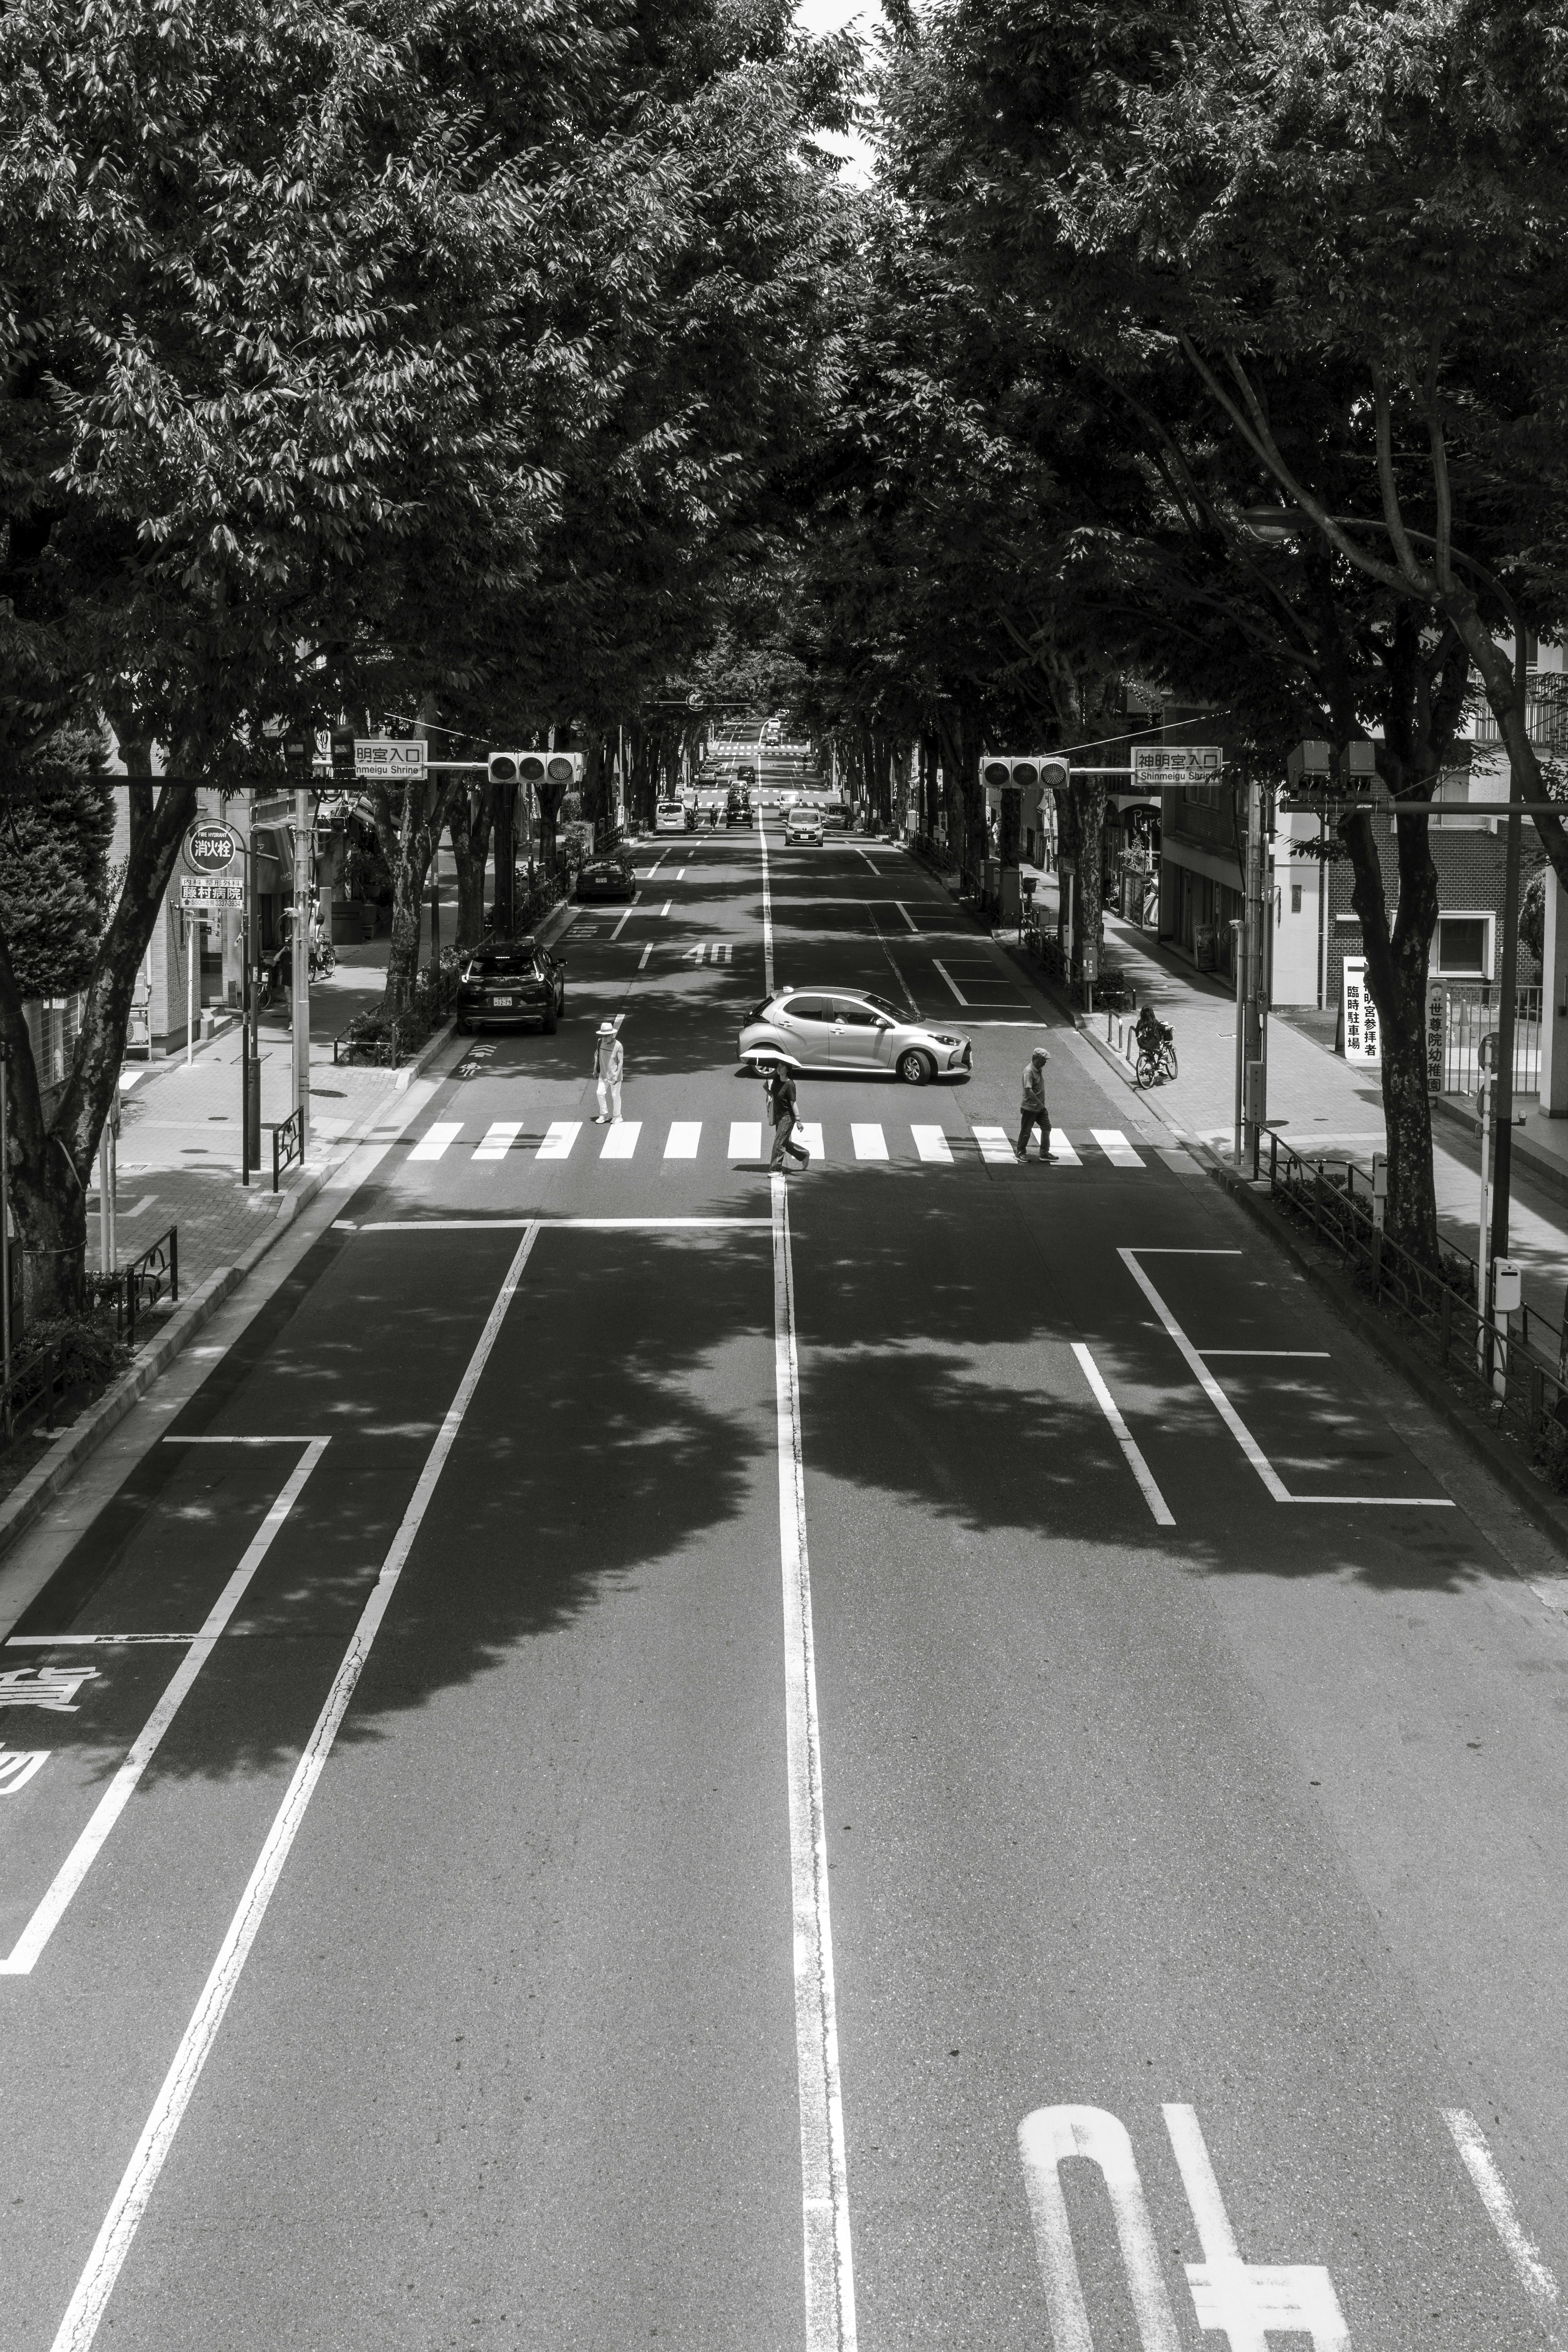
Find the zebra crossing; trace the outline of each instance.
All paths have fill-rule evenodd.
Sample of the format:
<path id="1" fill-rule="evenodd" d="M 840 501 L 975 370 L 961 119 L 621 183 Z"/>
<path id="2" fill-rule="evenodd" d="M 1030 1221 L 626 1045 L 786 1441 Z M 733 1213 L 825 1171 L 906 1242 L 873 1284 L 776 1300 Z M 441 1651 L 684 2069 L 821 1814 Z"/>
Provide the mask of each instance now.
<path id="1" fill-rule="evenodd" d="M 660 1128 L 640 1119 L 618 1119 L 599 1131 L 582 1119 L 551 1119 L 540 1133 L 518 1119 L 491 1121 L 478 1136 L 461 1120 L 437 1120 L 414 1142 L 407 1155 L 410 1162 L 439 1161 L 450 1154 L 479 1165 L 502 1162 L 514 1156 L 554 1163 L 571 1159 L 586 1134 L 581 1155 L 608 1162 L 695 1161 L 712 1153 L 725 1123 L 676 1119 Z M 1005 1127 L 977 1124 L 956 1130 L 931 1121 L 889 1129 L 879 1122 L 851 1121 L 846 1129 L 807 1121 L 797 1123 L 795 1135 L 815 1162 L 833 1165 L 948 1167 L 966 1163 L 1016 1164 L 1014 1139 Z M 1094 1129 L 1075 1138 L 1060 1128 L 1052 1128 L 1051 1160 L 1056 1166 L 1073 1168 L 1104 1163 L 1114 1169 L 1143 1170 L 1153 1157 L 1179 1173 L 1200 1173 L 1198 1163 L 1183 1150 L 1135 1149 L 1121 1129 Z M 723 1156 L 732 1163 L 757 1162 L 766 1155 L 761 1121 L 729 1121 Z"/>

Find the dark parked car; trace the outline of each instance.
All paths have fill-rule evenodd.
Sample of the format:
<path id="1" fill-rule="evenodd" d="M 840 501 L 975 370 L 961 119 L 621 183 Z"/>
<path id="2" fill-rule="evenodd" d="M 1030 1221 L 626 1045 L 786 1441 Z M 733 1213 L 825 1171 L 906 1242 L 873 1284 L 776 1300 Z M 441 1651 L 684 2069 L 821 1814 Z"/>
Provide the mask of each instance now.
<path id="1" fill-rule="evenodd" d="M 631 899 L 636 896 L 637 877 L 628 858 L 617 852 L 584 862 L 579 873 L 574 894 L 578 901 Z"/>
<path id="2" fill-rule="evenodd" d="M 564 1008 L 564 960 L 556 960 L 531 936 L 511 941 L 490 944 L 474 952 L 461 972 L 457 1002 L 457 1026 L 465 1034 L 476 1027 L 514 1025 L 537 1020 L 546 1034 L 553 1033 Z"/>
<path id="3" fill-rule="evenodd" d="M 731 785 L 727 796 L 725 814 L 726 827 L 734 823 L 750 823 L 752 814 L 751 795 L 748 788 L 737 782 Z"/>

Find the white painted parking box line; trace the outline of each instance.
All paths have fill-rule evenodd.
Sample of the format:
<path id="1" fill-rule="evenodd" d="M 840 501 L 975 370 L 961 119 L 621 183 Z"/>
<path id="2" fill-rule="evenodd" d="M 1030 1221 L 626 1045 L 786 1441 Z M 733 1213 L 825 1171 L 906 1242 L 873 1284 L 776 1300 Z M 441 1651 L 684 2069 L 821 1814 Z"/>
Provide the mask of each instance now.
<path id="1" fill-rule="evenodd" d="M 0 1963 L 0 1976 L 30 1975 L 59 1921 L 119 1820 L 145 1769 L 252 1580 L 330 1441 L 324 1437 L 306 1441 L 303 1454 L 275 1499 L 171 1680 L 11 1952 Z"/>
<path id="2" fill-rule="evenodd" d="M 1074 1342 L 1073 1352 L 1158 1525 L 1174 1526 L 1173 1517 L 1136 1441 L 1132 1437 L 1087 1344 Z"/>
<path id="3" fill-rule="evenodd" d="M 199 1999 L 54 2339 L 52 2352 L 88 2352 L 218 2032 L 363 1668 L 536 1239 L 538 1225 L 531 1224 L 521 1241 L 333 1681 L 278 1811 Z"/>
<path id="4" fill-rule="evenodd" d="M 941 961 L 933 958 L 932 962 L 934 969 L 942 978 L 952 995 L 961 1006 L 968 1007 L 970 1001 L 961 991 L 952 978 L 944 963 Z"/>
<path id="5" fill-rule="evenodd" d="M 1193 1344 L 1137 1260 L 1141 1252 L 1123 1246 L 1118 1252 L 1205 1394 L 1274 1501 L 1299 1506 L 1347 1506 L 1374 1507 L 1454 1507 L 1451 1497 L 1331 1495 L 1298 1496 L 1289 1492 L 1205 1362 L 1202 1352 Z M 1240 1255 L 1230 1251 L 1151 1250 L 1145 1254 L 1195 1255 Z"/>
<path id="6" fill-rule="evenodd" d="M 772 1180 L 779 1523 L 785 1642 L 786 1750 L 794 1923 L 794 1957 L 801 2147 L 806 2352 L 853 2352 L 858 2337 L 836 2010 L 824 1787 L 815 1662 L 793 1273 L 785 1179 L 776 1172 Z"/>

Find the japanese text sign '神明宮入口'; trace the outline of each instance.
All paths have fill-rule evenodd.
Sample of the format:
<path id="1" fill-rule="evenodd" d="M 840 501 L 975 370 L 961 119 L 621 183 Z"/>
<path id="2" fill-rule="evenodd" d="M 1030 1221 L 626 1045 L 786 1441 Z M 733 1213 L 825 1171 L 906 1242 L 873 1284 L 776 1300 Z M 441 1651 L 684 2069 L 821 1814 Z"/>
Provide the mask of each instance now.
<path id="1" fill-rule="evenodd" d="M 1223 748 L 1218 746 L 1135 745 L 1131 751 L 1133 788 L 1138 789 L 1178 788 L 1218 784 L 1224 767 Z"/>
<path id="2" fill-rule="evenodd" d="M 428 747 L 424 740 L 355 739 L 353 748 L 355 774 L 360 778 L 389 782 L 421 782 L 426 777 Z"/>

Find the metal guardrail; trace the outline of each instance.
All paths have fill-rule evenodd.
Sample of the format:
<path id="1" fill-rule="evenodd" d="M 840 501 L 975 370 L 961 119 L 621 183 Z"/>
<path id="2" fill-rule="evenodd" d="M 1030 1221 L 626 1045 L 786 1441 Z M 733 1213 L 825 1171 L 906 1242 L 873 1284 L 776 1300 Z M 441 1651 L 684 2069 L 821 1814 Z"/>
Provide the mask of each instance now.
<path id="1" fill-rule="evenodd" d="M 1480 1049 L 1486 1038 L 1499 1034 L 1502 1009 L 1500 985 L 1485 982 L 1444 982 L 1439 1001 L 1429 1008 L 1427 1046 L 1429 1087 L 1444 1093 L 1475 1094 L 1481 1074 Z M 1539 1085 L 1543 991 L 1539 984 L 1523 984 L 1516 990 L 1513 1068 L 1513 1086 L 1515 1093 L 1535 1093 Z"/>
<path id="2" fill-rule="evenodd" d="M 272 1124 L 272 1189 L 275 1193 L 279 1191 L 281 1170 L 292 1162 L 303 1163 L 305 1144 L 303 1110 L 298 1107 L 285 1120 Z"/>
<path id="3" fill-rule="evenodd" d="M 395 1019 L 389 1034 L 366 1038 L 351 1028 L 334 1036 L 332 1048 L 334 1066 L 366 1065 L 372 1066 L 395 1066 L 399 1059 L 400 1024 Z"/>
<path id="4" fill-rule="evenodd" d="M 115 1314 L 117 1334 L 134 1348 L 138 1315 L 156 1304 L 167 1293 L 172 1302 L 179 1300 L 178 1227 L 173 1224 L 132 1260 L 109 1273 L 88 1274 L 84 1278 L 86 1298 L 89 1305 L 110 1307 Z"/>
<path id="5" fill-rule="evenodd" d="M 57 1346 L 42 1349 L 7 1381 L 0 1381 L 0 1427 L 8 1442 L 25 1434 L 41 1423 L 51 1423 L 58 1409 L 73 1393 L 76 1385 L 65 1380 L 63 1350 Z"/>
<path id="6" fill-rule="evenodd" d="M 1525 1307 L 1517 1317 L 1489 1318 L 1479 1308 L 1476 1259 L 1445 1240 L 1440 1245 L 1441 1273 L 1424 1265 L 1383 1231 L 1374 1212 L 1373 1179 L 1349 1160 L 1303 1157 L 1273 1130 L 1267 1130 L 1268 1181 L 1273 1199 L 1335 1251 L 1353 1277 L 1398 1323 L 1421 1353 L 1457 1381 L 1497 1426 L 1510 1427 L 1530 1444 L 1537 1460 L 1568 1461 L 1568 1335 L 1538 1311 Z"/>

